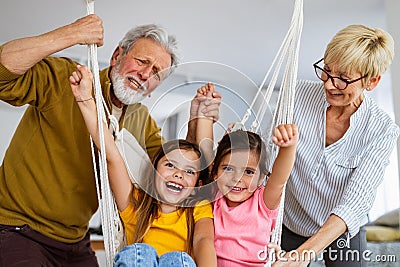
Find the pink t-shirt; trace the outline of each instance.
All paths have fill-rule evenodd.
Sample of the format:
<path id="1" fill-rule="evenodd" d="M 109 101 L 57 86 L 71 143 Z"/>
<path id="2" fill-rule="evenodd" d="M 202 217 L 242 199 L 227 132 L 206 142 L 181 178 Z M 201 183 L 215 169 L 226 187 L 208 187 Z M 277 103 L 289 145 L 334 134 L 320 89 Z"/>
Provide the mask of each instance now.
<path id="1" fill-rule="evenodd" d="M 267 245 L 270 239 L 270 235 L 276 220 L 278 209 L 273 210 L 269 210 L 266 206 L 263 199 L 264 185 L 256 190 L 251 198 L 236 207 L 228 207 L 225 198 L 221 197 L 215 201 L 214 206 L 215 246 L 217 257 L 218 267 L 251 266 L 263 266 L 266 262 Z"/>

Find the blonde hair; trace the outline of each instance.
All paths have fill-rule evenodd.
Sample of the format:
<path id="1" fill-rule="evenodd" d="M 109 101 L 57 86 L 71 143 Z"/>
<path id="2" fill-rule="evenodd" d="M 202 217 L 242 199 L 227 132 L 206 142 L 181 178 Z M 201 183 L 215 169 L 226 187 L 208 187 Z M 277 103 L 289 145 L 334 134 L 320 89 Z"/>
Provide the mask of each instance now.
<path id="1" fill-rule="evenodd" d="M 337 64 L 337 69 L 347 74 L 351 74 L 359 72 L 362 75 L 368 75 L 363 80 L 363 84 L 370 79 L 377 77 L 384 73 L 390 65 L 394 56 L 394 42 L 392 36 L 388 33 L 381 29 L 373 29 L 363 25 L 350 25 L 338 32 L 333 38 L 327 46 L 324 56 L 324 60 L 325 64 Z"/>

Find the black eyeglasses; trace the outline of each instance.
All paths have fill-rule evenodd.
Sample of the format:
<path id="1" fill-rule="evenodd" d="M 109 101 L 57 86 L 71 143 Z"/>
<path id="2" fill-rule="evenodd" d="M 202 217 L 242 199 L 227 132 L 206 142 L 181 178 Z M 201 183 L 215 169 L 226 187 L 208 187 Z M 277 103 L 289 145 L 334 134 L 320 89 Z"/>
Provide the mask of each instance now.
<path id="1" fill-rule="evenodd" d="M 326 70 L 318 66 L 318 64 L 325 58 L 323 58 L 317 62 L 313 64 L 317 77 L 324 82 L 327 82 L 329 78 L 330 79 L 334 87 L 340 90 L 342 90 L 346 89 L 349 84 L 356 82 L 368 76 L 366 75 L 365 75 L 359 78 L 352 80 L 347 80 L 343 78 L 339 77 L 334 77 L 329 74 Z"/>

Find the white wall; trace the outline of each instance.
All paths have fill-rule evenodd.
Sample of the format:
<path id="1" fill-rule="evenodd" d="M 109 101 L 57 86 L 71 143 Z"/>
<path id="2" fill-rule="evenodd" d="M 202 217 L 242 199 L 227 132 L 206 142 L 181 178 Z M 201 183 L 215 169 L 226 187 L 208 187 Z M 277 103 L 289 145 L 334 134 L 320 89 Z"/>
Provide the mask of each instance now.
<path id="1" fill-rule="evenodd" d="M 1 101 L 0 102 L 0 139 L 0 160 L 2 161 L 3 157 L 11 139 L 14 132 L 23 114 L 25 107 L 16 108 L 9 105 Z"/>
<path id="2" fill-rule="evenodd" d="M 400 125 L 400 107 L 399 103 L 400 97 L 400 39 L 399 23 L 398 25 L 400 10 L 400 1 L 396 0 L 386 0 L 386 11 L 387 23 L 388 31 L 391 32 L 395 42 L 395 57 L 391 67 L 392 74 L 392 86 L 393 102 L 396 125 Z M 397 164 L 400 169 L 400 138 L 397 143 L 397 151 L 398 159 Z M 398 176 L 398 186 L 400 186 L 400 170 Z"/>
<path id="3" fill-rule="evenodd" d="M 390 163 L 386 169 L 384 179 L 382 183 L 378 188 L 376 198 L 369 214 L 370 216 L 370 220 L 374 220 L 383 214 L 397 208 L 400 208 L 399 203 L 400 205 L 399 181 L 398 154 L 395 147 L 390 158 Z M 393 79 L 391 79 L 393 71 L 383 75 L 381 81 L 376 89 L 370 93 L 370 94 L 381 108 L 390 115 L 393 120 L 395 118 L 394 107 L 395 107 L 394 102 L 389 100 L 395 99 L 391 89 Z"/>

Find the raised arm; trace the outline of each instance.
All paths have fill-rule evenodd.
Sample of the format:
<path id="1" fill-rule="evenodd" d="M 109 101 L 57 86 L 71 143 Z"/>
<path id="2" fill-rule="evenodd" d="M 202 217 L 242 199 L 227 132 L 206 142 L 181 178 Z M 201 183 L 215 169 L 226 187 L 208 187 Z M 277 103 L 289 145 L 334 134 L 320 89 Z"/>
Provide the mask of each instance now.
<path id="1" fill-rule="evenodd" d="M 63 26 L 54 30 L 37 36 L 17 39 L 4 44 L 0 57 L 0 62 L 10 71 L 16 74 L 22 75 L 35 64 L 47 56 L 77 44 L 96 44 L 99 46 L 103 46 L 103 28 L 101 19 L 95 15 L 89 15 L 79 19 L 69 25 Z"/>
<path id="2" fill-rule="evenodd" d="M 197 124 L 197 120 L 200 115 L 212 118 L 214 122 L 218 121 L 219 117 L 219 109 L 221 102 L 221 95 L 218 91 L 213 91 L 211 97 L 206 97 L 206 95 L 201 95 L 200 96 L 198 92 L 191 102 L 190 112 L 190 116 L 188 124 L 188 130 L 186 140 L 195 143 L 196 141 Z M 200 104 L 203 104 L 202 109 L 198 109 Z M 201 114 L 198 113 L 201 112 Z"/>
<path id="3" fill-rule="evenodd" d="M 108 173 L 110 182 L 110 186 L 112 190 L 119 210 L 124 210 L 129 204 L 133 187 L 131 182 L 122 157 L 120 154 L 113 137 L 104 123 L 104 135 Z M 100 148 L 99 128 L 97 122 L 97 115 L 96 106 L 92 94 L 92 85 L 93 77 L 91 72 L 87 67 L 78 65 L 77 70 L 70 77 L 70 82 L 71 88 L 80 109 L 89 132 L 98 148 Z"/>
<path id="4" fill-rule="evenodd" d="M 214 158 L 213 145 L 213 118 L 206 116 L 204 110 L 206 106 L 205 101 L 201 101 L 198 110 L 199 108 L 198 114 L 196 132 L 196 142 L 199 146 L 201 150 L 204 155 L 207 162 L 207 166 L 211 166 L 210 165 Z M 215 89 L 213 83 L 209 83 L 197 89 L 198 98 L 205 97 L 210 101 Z"/>
<path id="5" fill-rule="evenodd" d="M 270 209 L 275 209 L 279 206 L 280 200 L 282 194 L 283 188 L 291 172 L 294 163 L 297 143 L 298 139 L 298 133 L 297 126 L 293 124 L 282 124 L 274 129 L 274 135 L 272 139 L 275 144 L 280 147 L 278 154 L 274 162 L 270 176 L 267 181 L 263 196 L 266 206 Z"/>

